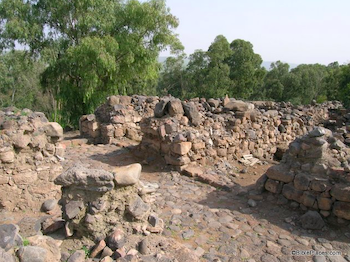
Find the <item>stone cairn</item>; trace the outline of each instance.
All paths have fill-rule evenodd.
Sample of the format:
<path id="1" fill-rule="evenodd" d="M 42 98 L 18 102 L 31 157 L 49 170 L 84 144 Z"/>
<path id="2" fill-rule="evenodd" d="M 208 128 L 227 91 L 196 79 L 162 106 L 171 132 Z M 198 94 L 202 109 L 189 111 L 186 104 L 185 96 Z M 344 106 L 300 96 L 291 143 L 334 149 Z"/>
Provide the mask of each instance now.
<path id="1" fill-rule="evenodd" d="M 80 128 L 81 136 L 89 138 L 90 142 L 95 143 L 111 144 L 124 136 L 135 141 L 141 141 L 142 138 L 139 124 L 142 118 L 153 116 L 154 107 L 159 100 L 158 97 L 135 96 L 132 97 L 126 96 L 112 96 L 107 98 L 107 102 L 96 109 L 95 114 L 85 115 L 80 118 Z"/>
<path id="2" fill-rule="evenodd" d="M 316 217 L 314 211 L 318 211 L 324 218 L 335 216 L 342 219 L 350 220 L 350 150 L 346 145 L 333 135 L 330 130 L 322 127 L 317 127 L 306 135 L 299 138 L 292 142 L 279 165 L 274 166 L 268 169 L 265 175 L 258 181 L 258 185 L 263 186 L 268 191 L 275 194 L 282 194 L 284 199 L 296 202 L 304 209 L 310 209 L 313 213 L 312 217 Z M 322 227 L 322 223 L 314 224 L 306 224 L 306 228 Z"/>
<path id="3" fill-rule="evenodd" d="M 152 233 L 160 233 L 163 231 L 164 223 L 158 216 L 155 210 L 152 209 L 152 202 L 155 202 L 154 193 L 159 185 L 150 183 L 144 184 L 139 180 L 141 173 L 141 165 L 137 163 L 127 166 L 119 167 L 112 173 L 99 169 L 90 169 L 80 165 L 76 165 L 70 168 L 55 179 L 55 183 L 62 186 L 62 197 L 61 201 L 65 226 L 66 235 L 80 237 L 84 236 L 92 238 L 98 243 L 95 248 L 91 251 L 91 258 L 99 257 L 103 258 L 107 256 L 115 258 L 125 256 L 125 246 L 137 246 L 137 242 L 142 240 L 142 235 L 149 235 Z M 130 235 L 137 236 L 139 237 L 130 237 Z"/>
<path id="4" fill-rule="evenodd" d="M 39 211 L 42 201 L 49 198 L 60 199 L 60 187 L 55 185 L 53 181 L 60 172 L 62 168 L 59 162 L 64 156 L 65 147 L 60 142 L 63 136 L 63 128 L 57 123 L 48 121 L 44 114 L 39 112 L 33 112 L 28 109 L 19 110 L 14 108 L 7 108 L 0 112 L 0 207 L 9 211 L 26 210 L 30 210 Z"/>

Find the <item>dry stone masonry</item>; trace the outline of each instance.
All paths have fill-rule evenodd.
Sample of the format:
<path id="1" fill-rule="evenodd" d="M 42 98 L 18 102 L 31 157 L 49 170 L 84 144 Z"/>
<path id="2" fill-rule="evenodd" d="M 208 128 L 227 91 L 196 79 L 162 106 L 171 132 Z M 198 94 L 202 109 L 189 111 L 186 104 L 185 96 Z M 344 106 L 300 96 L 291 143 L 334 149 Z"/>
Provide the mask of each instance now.
<path id="1" fill-rule="evenodd" d="M 62 167 L 59 161 L 63 159 L 65 148 L 60 142 L 63 137 L 63 128 L 57 123 L 48 121 L 44 114 L 39 112 L 33 112 L 28 109 L 18 110 L 14 108 L 7 108 L 0 112 L 0 207 L 10 211 L 22 210 L 26 210 L 30 209 L 38 211 L 43 201 L 49 198 L 60 199 L 60 190 L 59 186 L 54 185 L 53 181 L 57 175 L 61 172 Z"/>
<path id="2" fill-rule="evenodd" d="M 251 154 L 260 159 L 273 159 L 278 151 L 284 151 L 289 143 L 297 137 L 301 136 L 312 130 L 313 127 L 328 119 L 328 109 L 340 107 L 337 103 L 330 103 L 305 107 L 295 107 L 287 103 L 259 102 L 249 103 L 227 98 L 214 100 L 194 99 L 185 103 L 171 97 L 165 97 L 155 107 L 154 117 L 144 118 L 141 122 L 141 129 L 143 133 L 142 141 L 140 146 L 142 150 L 152 150 L 163 155 L 167 164 L 175 166 L 181 169 L 192 163 L 199 163 L 203 165 L 211 165 L 223 159 L 229 160 L 240 159 L 245 155 Z"/>
<path id="3" fill-rule="evenodd" d="M 135 96 L 130 97 L 128 96 L 114 96 L 108 97 L 107 102 L 96 109 L 95 114 L 85 115 L 80 118 L 80 131 L 82 136 L 89 138 L 91 142 L 96 143 L 110 144 L 125 136 L 130 139 L 137 141 L 142 141 L 139 124 L 142 118 L 154 116 L 154 108 L 159 99 L 155 97 Z"/>
<path id="4" fill-rule="evenodd" d="M 139 180 L 142 168 L 140 164 L 136 163 L 128 166 L 121 167 L 117 167 L 113 173 L 108 172 L 100 169 L 93 169 L 87 168 L 78 164 L 70 168 L 55 179 L 55 183 L 62 186 L 62 197 L 61 201 L 65 225 L 66 235 L 70 237 L 74 235 L 80 237 L 85 236 L 90 237 L 99 243 L 91 252 L 91 258 L 97 257 L 105 253 L 114 258 L 118 258 L 130 241 L 135 242 L 137 238 L 130 236 L 137 235 L 140 237 L 154 233 L 162 233 L 164 226 L 164 222 L 158 216 L 152 204 L 155 200 L 153 196 L 159 185 L 149 183 L 145 184 Z"/>
<path id="5" fill-rule="evenodd" d="M 280 164 L 267 169 L 266 176 L 261 177 L 260 184 L 263 180 L 264 188 L 268 191 L 275 194 L 281 194 L 287 199 L 299 203 L 302 208 L 317 211 L 324 217 L 330 217 L 335 216 L 342 219 L 350 220 L 350 169 L 349 165 L 350 157 L 350 149 L 341 141 L 328 129 L 321 127 L 317 127 L 306 135 L 299 138 L 291 143 Z M 309 219 L 305 219 L 304 227 L 313 229 L 314 224 L 308 225 Z M 315 217 L 314 213 L 311 217 Z"/>

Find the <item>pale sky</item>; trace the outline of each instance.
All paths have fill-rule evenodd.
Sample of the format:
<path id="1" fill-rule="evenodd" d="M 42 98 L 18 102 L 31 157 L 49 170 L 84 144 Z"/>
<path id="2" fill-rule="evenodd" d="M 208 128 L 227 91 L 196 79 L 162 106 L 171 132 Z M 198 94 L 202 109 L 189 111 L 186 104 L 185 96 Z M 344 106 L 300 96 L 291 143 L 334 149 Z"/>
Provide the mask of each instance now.
<path id="1" fill-rule="evenodd" d="M 264 61 L 275 61 L 280 60 L 285 62 L 298 64 L 305 63 L 310 64 L 315 63 L 328 64 L 337 60 L 340 64 L 350 63 L 350 0 L 167 0 L 167 6 L 171 9 L 171 13 L 179 19 L 180 24 L 176 31 L 185 48 L 185 53 L 189 55 L 197 49 L 207 50 L 217 35 L 223 34 L 231 42 L 236 39 L 242 39 L 252 43 L 255 52 L 261 55 Z M 161 55 L 168 55 L 167 52 Z"/>

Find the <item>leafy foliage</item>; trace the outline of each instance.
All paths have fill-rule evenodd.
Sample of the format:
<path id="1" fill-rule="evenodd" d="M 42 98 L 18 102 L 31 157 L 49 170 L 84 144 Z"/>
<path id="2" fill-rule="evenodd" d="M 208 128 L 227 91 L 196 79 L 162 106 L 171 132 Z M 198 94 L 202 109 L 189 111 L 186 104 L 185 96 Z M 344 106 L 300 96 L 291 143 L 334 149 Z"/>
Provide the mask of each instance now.
<path id="1" fill-rule="evenodd" d="M 41 111 L 46 113 L 49 115 L 52 111 L 51 99 L 49 95 L 43 94 L 40 85 L 39 75 L 46 68 L 42 62 L 31 59 L 27 52 L 21 51 L 13 51 L 0 55 L 0 108 L 3 107 L 14 106 L 18 108 L 28 108 L 37 111 Z"/>
<path id="2" fill-rule="evenodd" d="M 42 83 L 47 91 L 54 95 L 56 102 L 56 111 L 61 123 L 77 125 L 79 117 L 83 114 L 89 113 L 109 94 L 129 94 L 131 83 L 139 83 L 131 91 L 139 93 L 150 91 L 149 84 L 154 82 L 158 76 L 159 66 L 157 61 L 158 53 L 168 47 L 175 53 L 183 47 L 172 30 L 178 26 L 178 20 L 169 12 L 163 0 L 151 0 L 144 2 L 133 0 L 75 0 L 71 1 L 49 0 L 26 1 L 16 0 L 3 0 L 0 4 L 0 45 L 1 49 L 14 48 L 16 43 L 27 46 L 32 54 L 40 56 L 48 65 L 42 77 Z"/>

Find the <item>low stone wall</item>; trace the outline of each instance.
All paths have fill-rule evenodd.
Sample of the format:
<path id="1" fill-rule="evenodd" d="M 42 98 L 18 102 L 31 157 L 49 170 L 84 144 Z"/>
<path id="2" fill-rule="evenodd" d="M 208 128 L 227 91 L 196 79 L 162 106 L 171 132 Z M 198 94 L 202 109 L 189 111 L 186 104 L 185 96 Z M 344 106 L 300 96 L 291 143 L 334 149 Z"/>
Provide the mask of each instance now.
<path id="1" fill-rule="evenodd" d="M 38 211 L 42 203 L 45 199 L 51 198 L 60 199 L 60 187 L 53 184 L 53 180 L 60 173 L 62 168 L 59 161 L 63 159 L 65 148 L 60 142 L 63 136 L 63 128 L 57 123 L 48 121 L 44 114 L 39 112 L 33 112 L 27 109 L 21 111 L 14 108 L 8 108 L 0 112 L 0 208 L 4 208 L 11 211 L 18 210 L 33 210 Z"/>
<path id="2" fill-rule="evenodd" d="M 318 127 L 306 135 L 297 139 L 291 143 L 280 164 L 269 168 L 266 173 L 260 180 L 258 184 L 263 185 L 266 190 L 275 194 L 282 194 L 286 201 L 290 200 L 298 203 L 304 209 L 316 210 L 324 217 L 335 216 L 339 218 L 350 220 L 350 150 L 347 146 L 334 136 L 330 130 L 320 127 Z"/>
<path id="3" fill-rule="evenodd" d="M 107 102 L 96 109 L 95 114 L 85 115 L 80 118 L 80 130 L 81 136 L 88 138 L 93 143 L 97 143 L 110 144 L 125 136 L 130 139 L 137 141 L 141 141 L 142 138 L 139 125 L 142 118 L 153 116 L 155 104 L 159 101 L 158 97 L 147 97 L 134 95 L 136 96 L 112 96 L 107 98 Z"/>
<path id="4" fill-rule="evenodd" d="M 172 98 L 164 98 L 155 106 L 155 117 L 146 118 L 141 121 L 141 129 L 143 133 L 142 141 L 140 146 L 142 150 L 147 151 L 152 150 L 163 155 L 167 163 L 175 166 L 182 167 L 193 162 L 198 162 L 204 165 L 211 165 L 221 159 L 239 159 L 246 155 L 251 154 L 260 159 L 273 159 L 277 151 L 286 148 L 288 144 L 296 138 L 305 134 L 328 118 L 328 109 L 340 106 L 332 103 L 305 107 L 295 107 L 286 103 L 259 102 L 249 103 L 227 98 L 220 100 L 209 99 L 208 101 L 201 99 L 185 102 Z"/>

